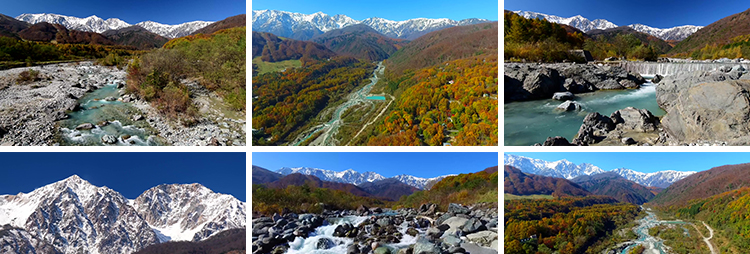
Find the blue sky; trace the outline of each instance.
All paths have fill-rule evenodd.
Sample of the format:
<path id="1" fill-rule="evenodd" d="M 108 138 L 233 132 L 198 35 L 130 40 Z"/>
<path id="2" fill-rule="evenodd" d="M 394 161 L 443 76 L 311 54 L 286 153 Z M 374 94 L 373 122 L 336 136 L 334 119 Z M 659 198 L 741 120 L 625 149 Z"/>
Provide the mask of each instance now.
<path id="1" fill-rule="evenodd" d="M 706 26 L 722 18 L 747 10 L 750 6 L 750 1 L 742 0 L 707 1 L 701 0 L 666 0 L 662 1 L 646 0 L 612 1 L 590 0 L 505 0 L 504 9 L 514 11 L 521 10 L 538 12 L 565 17 L 580 15 L 590 20 L 599 19 L 606 19 L 621 26 L 639 23 L 658 28 L 666 28 L 683 25 L 693 25 Z"/>
<path id="2" fill-rule="evenodd" d="M 391 177 L 402 174 L 407 174 L 420 177 L 432 177 L 449 174 L 471 173 L 480 171 L 486 168 L 498 165 L 498 153 L 449 153 L 445 152 L 427 153 L 413 153 L 409 152 L 393 153 L 319 153 L 315 152 L 301 153 L 264 153 L 252 153 L 252 164 L 274 171 L 282 167 L 310 167 L 338 171 L 353 169 L 361 173 L 368 171 L 376 172 L 386 177 Z"/>
<path id="3" fill-rule="evenodd" d="M 15 17 L 24 13 L 51 13 L 78 17 L 83 18 L 94 15 L 104 19 L 113 18 L 118 18 L 131 24 L 149 20 L 165 24 L 178 24 L 196 20 L 211 21 L 218 21 L 239 14 L 246 13 L 246 0 L 132 0 L 120 1 L 98 0 L 3 0 L 0 9 L 0 13 L 8 16 Z"/>
<path id="4" fill-rule="evenodd" d="M 444 0 L 380 0 L 376 1 L 342 0 L 319 0 L 315 1 L 303 0 L 289 0 L 285 1 L 275 0 L 257 0 L 252 2 L 252 10 L 277 10 L 309 14 L 321 12 L 331 15 L 344 14 L 356 20 L 361 20 L 373 17 L 378 17 L 398 21 L 416 18 L 447 18 L 455 20 L 470 18 L 481 18 L 491 20 L 498 20 L 498 0 L 474 0 L 466 1 Z"/>
<path id="5" fill-rule="evenodd" d="M 646 153 L 628 152 L 586 152 L 564 153 L 554 153 L 540 152 L 538 153 L 507 153 L 521 156 L 548 161 L 554 161 L 565 159 L 576 164 L 589 163 L 599 167 L 605 170 L 611 170 L 617 168 L 628 168 L 637 171 L 647 173 L 665 170 L 690 171 L 704 171 L 719 166 L 733 164 L 750 163 L 750 153 L 728 152 L 650 152 Z"/>
<path id="6" fill-rule="evenodd" d="M 0 159 L 3 163 L 0 173 L 0 195 L 7 194 L 27 193 L 45 185 L 53 183 L 75 174 L 97 186 L 106 186 L 120 193 L 129 199 L 133 199 L 147 190 L 160 184 L 186 183 L 199 183 L 216 192 L 230 194 L 245 202 L 246 192 L 246 153 L 108 153 L 0 153 Z"/>

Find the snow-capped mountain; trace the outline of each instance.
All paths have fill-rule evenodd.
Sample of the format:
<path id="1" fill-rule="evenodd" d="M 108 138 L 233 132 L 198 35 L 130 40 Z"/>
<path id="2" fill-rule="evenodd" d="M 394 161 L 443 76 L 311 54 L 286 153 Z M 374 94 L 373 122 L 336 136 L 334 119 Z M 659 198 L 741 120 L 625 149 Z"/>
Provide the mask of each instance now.
<path id="1" fill-rule="evenodd" d="M 200 21 L 194 21 L 176 25 L 168 25 L 155 22 L 151 21 L 143 21 L 145 22 L 140 22 L 134 25 L 142 27 L 152 32 L 168 38 L 177 38 L 181 37 L 186 36 L 196 31 L 213 23 L 214 22 Z"/>
<path id="2" fill-rule="evenodd" d="M 148 223 L 151 227 L 155 229 L 163 240 L 184 241 L 199 241 L 207 238 L 215 233 L 227 229 L 245 227 L 245 207 L 244 203 L 230 195 L 215 193 L 209 189 L 199 184 L 164 184 L 152 188 L 146 191 L 133 201 L 133 206 L 136 210 Z"/>
<path id="3" fill-rule="evenodd" d="M 567 18 L 562 17 L 558 16 L 528 11 L 513 11 L 523 17 L 531 19 L 541 18 L 554 23 L 563 24 L 575 27 L 585 32 L 596 29 L 606 29 L 618 27 L 617 25 L 604 19 L 596 19 L 592 21 L 586 18 L 579 15 Z"/>
<path id="4" fill-rule="evenodd" d="M 644 173 L 635 171 L 630 169 L 623 168 L 613 169 L 612 171 L 628 179 L 638 183 L 642 185 L 649 186 L 653 186 L 662 188 L 666 188 L 673 183 L 697 172 L 692 171 L 679 171 L 669 170 L 650 173 Z"/>
<path id="5" fill-rule="evenodd" d="M 569 161 L 563 159 L 558 161 L 552 162 L 509 154 L 504 154 L 504 165 L 509 165 L 517 168 L 526 173 L 570 179 L 583 175 L 592 175 L 607 172 L 598 167 L 591 164 L 585 163 L 577 165 Z M 665 188 L 675 182 L 695 173 L 694 171 L 677 171 L 669 170 L 650 173 L 644 173 L 622 168 L 609 171 L 614 172 L 627 179 L 642 185 Z"/>
<path id="6" fill-rule="evenodd" d="M 618 27 L 619 26 L 605 19 L 596 19 L 592 21 L 579 15 L 572 17 L 566 18 L 558 16 L 534 12 L 528 11 L 520 11 L 514 11 L 514 12 L 526 18 L 534 19 L 535 18 L 542 18 L 554 23 L 563 24 L 575 27 L 585 32 L 596 29 L 601 29 L 601 30 Z M 650 34 L 664 40 L 682 40 L 699 30 L 703 26 L 686 25 L 663 29 L 650 27 L 642 24 L 627 25 L 637 31 Z"/>
<path id="7" fill-rule="evenodd" d="M 357 185 L 366 182 L 372 182 L 385 179 L 387 178 L 375 172 L 369 172 L 360 173 L 352 169 L 348 169 L 344 171 L 338 172 L 332 170 L 304 167 L 288 168 L 290 167 L 283 167 L 275 172 L 285 175 L 297 173 L 314 176 L 324 181 L 347 183 Z"/>
<path id="8" fill-rule="evenodd" d="M 127 27 L 131 25 L 117 18 L 111 18 L 104 20 L 94 15 L 85 18 L 81 18 L 54 14 L 48 14 L 22 14 L 15 19 L 33 24 L 44 22 L 62 25 L 69 29 L 91 32 L 101 33 L 108 30 L 115 30 Z"/>
<path id="9" fill-rule="evenodd" d="M 308 40 L 318 34 L 356 24 L 365 24 L 384 35 L 393 38 L 414 39 L 427 33 L 449 27 L 475 24 L 489 21 L 482 19 L 466 19 L 458 21 L 443 18 L 439 19 L 418 18 L 402 21 L 394 21 L 376 17 L 366 19 L 361 21 L 355 20 L 345 15 L 337 15 L 331 16 L 327 14 L 320 12 L 312 14 L 305 14 L 274 10 L 252 10 L 252 27 L 253 31 L 267 32 L 272 33 L 278 36 L 287 37 L 300 40 Z"/>
<path id="10" fill-rule="evenodd" d="M 676 40 L 680 41 L 686 38 L 697 31 L 703 27 L 701 26 L 687 25 L 670 28 L 665 29 L 655 28 L 641 24 L 630 24 L 632 25 L 627 25 L 637 31 L 650 34 L 655 36 L 664 40 Z"/>
<path id="11" fill-rule="evenodd" d="M 401 174 L 403 175 L 399 175 L 392 177 L 408 185 L 413 186 L 419 189 L 425 189 L 425 187 L 428 183 L 432 182 L 436 182 L 441 180 L 449 176 L 453 176 L 453 174 L 449 175 L 440 176 L 431 178 L 424 178 L 412 176 L 411 175 Z"/>
<path id="12" fill-rule="evenodd" d="M 68 29 L 100 33 L 110 30 L 115 30 L 131 26 L 133 25 L 116 18 L 111 18 L 104 20 L 96 16 L 92 16 L 85 18 L 81 18 L 56 14 L 22 14 L 16 17 L 17 20 L 24 21 L 33 24 L 44 22 L 63 25 Z M 135 24 L 152 32 L 168 38 L 176 38 L 188 35 L 195 31 L 213 23 L 205 21 L 196 21 L 173 25 L 167 25 L 158 23 L 151 21 L 146 21 Z"/>
<path id="13" fill-rule="evenodd" d="M 347 183 L 357 185 L 368 182 L 372 182 L 386 179 L 387 178 L 377 173 L 368 171 L 369 172 L 360 173 L 352 169 L 348 169 L 340 172 L 329 170 L 316 168 L 302 167 L 291 168 L 287 167 L 283 167 L 275 172 L 286 175 L 298 173 L 315 176 L 324 181 Z M 429 178 L 424 178 L 403 174 L 401 175 L 392 177 L 406 184 L 423 190 L 430 181 L 436 180 L 438 181 L 453 174 Z"/>
<path id="14" fill-rule="evenodd" d="M 3 229 L 12 234 L 0 234 L 0 250 L 11 249 L 24 250 L 35 249 L 31 252 L 19 252 L 17 253 L 131 253 L 150 245 L 172 239 L 181 239 L 183 231 L 156 231 L 157 226 L 149 225 L 149 221 L 153 221 L 155 225 L 172 225 L 164 222 L 177 222 L 192 229 L 200 226 L 188 240 L 203 239 L 216 232 L 236 227 L 244 227 L 244 203 L 220 197 L 206 188 L 196 184 L 188 185 L 178 185 L 172 189 L 181 189 L 185 191 L 177 191 L 159 186 L 145 192 L 135 200 L 129 200 L 117 192 L 106 187 L 97 187 L 75 175 L 61 181 L 41 187 L 29 193 L 20 193 L 16 195 L 0 195 L 0 225 L 7 225 Z M 190 213 L 173 212 L 172 202 L 182 202 Z M 241 214 L 240 218 L 232 217 L 227 214 Z M 196 201 L 197 198 L 205 198 L 213 200 Z M 159 194 L 153 194 L 153 189 L 158 189 Z M 159 207 L 162 209 L 148 209 L 153 207 Z"/>

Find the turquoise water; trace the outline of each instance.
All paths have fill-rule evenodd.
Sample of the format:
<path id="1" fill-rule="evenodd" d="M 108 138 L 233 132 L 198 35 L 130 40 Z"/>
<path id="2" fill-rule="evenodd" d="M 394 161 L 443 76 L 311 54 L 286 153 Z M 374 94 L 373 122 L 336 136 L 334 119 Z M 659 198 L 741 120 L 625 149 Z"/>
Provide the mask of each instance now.
<path id="1" fill-rule="evenodd" d="M 118 101 L 106 101 L 105 98 L 110 97 L 119 98 L 118 91 L 115 84 L 107 84 L 101 88 L 86 94 L 77 101 L 80 103 L 80 109 L 76 111 L 68 113 L 69 118 L 61 121 L 60 124 L 61 140 L 63 145 L 104 145 L 101 138 L 105 135 L 111 135 L 118 138 L 116 145 L 159 145 L 159 143 L 151 137 L 153 133 L 149 129 L 151 128 L 143 120 L 136 122 L 130 120 L 133 115 L 141 113 L 132 106 L 131 104 Z M 96 125 L 92 130 L 75 130 L 77 126 L 84 123 L 90 123 Z"/>
<path id="2" fill-rule="evenodd" d="M 385 100 L 385 96 L 370 96 L 366 97 L 366 99 L 375 100 L 380 100 L 384 101 Z"/>
<path id="3" fill-rule="evenodd" d="M 537 143 L 542 143 L 549 137 L 562 136 L 571 141 L 577 133 L 586 115 L 591 112 L 597 112 L 607 116 L 616 111 L 628 107 L 634 107 L 640 109 L 647 109 L 656 116 L 661 116 L 666 113 L 657 106 L 655 92 L 655 85 L 651 83 L 642 84 L 640 89 L 611 91 L 600 91 L 576 95 L 575 101 L 582 104 L 583 110 L 578 112 L 562 112 L 555 109 L 563 101 L 551 100 L 553 99 L 505 103 L 504 108 L 504 145 L 509 146 L 528 146 Z"/>

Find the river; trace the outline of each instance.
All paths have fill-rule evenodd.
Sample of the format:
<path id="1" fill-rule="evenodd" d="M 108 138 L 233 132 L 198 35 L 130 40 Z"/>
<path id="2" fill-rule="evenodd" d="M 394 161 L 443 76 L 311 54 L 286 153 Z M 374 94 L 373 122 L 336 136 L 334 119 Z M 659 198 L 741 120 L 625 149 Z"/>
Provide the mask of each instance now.
<path id="1" fill-rule="evenodd" d="M 656 86 L 650 82 L 646 82 L 638 89 L 598 91 L 589 93 L 577 94 L 575 101 L 581 104 L 583 109 L 579 111 L 564 112 L 554 109 L 563 102 L 551 99 L 504 103 L 504 142 L 506 146 L 527 146 L 543 142 L 549 137 L 562 136 L 571 141 L 577 133 L 587 113 L 596 112 L 607 116 L 616 111 L 628 107 L 634 107 L 640 109 L 646 109 L 656 116 L 661 116 L 666 113 L 656 104 Z"/>
<path id="2" fill-rule="evenodd" d="M 618 244 L 619 249 L 627 245 L 620 253 L 625 254 L 631 249 L 639 245 L 645 246 L 646 250 L 642 253 L 647 254 L 666 254 L 669 247 L 664 245 L 662 240 L 650 235 L 648 231 L 651 228 L 663 224 L 689 224 L 682 221 L 671 221 L 659 220 L 655 214 L 648 209 L 645 209 L 647 216 L 637 221 L 638 225 L 633 230 L 637 236 L 636 240 Z M 688 231 L 683 228 L 686 232 Z"/>
<path id="3" fill-rule="evenodd" d="M 334 109 L 332 115 L 331 120 L 323 124 L 317 125 L 299 135 L 292 143 L 295 146 L 299 145 L 317 133 L 322 133 L 312 141 L 309 145 L 337 145 L 334 136 L 337 132 L 338 128 L 342 125 L 341 117 L 346 110 L 360 103 L 370 103 L 374 100 L 381 101 L 379 97 L 368 98 L 369 94 L 373 87 L 384 73 L 385 67 L 382 61 L 379 62 L 370 79 L 370 83 L 358 90 L 346 96 L 346 101 Z"/>

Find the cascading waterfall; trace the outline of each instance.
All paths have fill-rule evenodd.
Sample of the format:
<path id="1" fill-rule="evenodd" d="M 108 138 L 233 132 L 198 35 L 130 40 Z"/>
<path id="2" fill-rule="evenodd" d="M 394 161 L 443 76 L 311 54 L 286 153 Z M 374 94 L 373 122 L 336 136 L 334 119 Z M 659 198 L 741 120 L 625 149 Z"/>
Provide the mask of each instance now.
<path id="1" fill-rule="evenodd" d="M 333 235 L 337 226 L 349 223 L 356 227 L 370 217 L 368 216 L 346 216 L 332 224 L 322 226 L 317 228 L 306 238 L 298 237 L 293 241 L 289 243 L 290 249 L 285 253 L 290 254 L 304 253 L 325 254 L 345 254 L 349 245 L 354 244 L 352 239 L 344 237 L 334 237 Z M 334 247 L 322 250 L 317 249 L 317 244 L 320 239 L 327 239 L 332 241 L 335 245 Z"/>
<path id="2" fill-rule="evenodd" d="M 619 64 L 629 72 L 639 73 L 642 75 L 657 75 L 667 76 L 681 73 L 697 71 L 704 71 L 713 70 L 723 66 L 728 66 L 732 67 L 737 65 L 741 65 L 747 70 L 750 64 L 746 63 L 729 62 L 727 63 L 712 63 L 690 62 L 671 62 L 665 63 L 643 62 L 623 62 Z"/>

